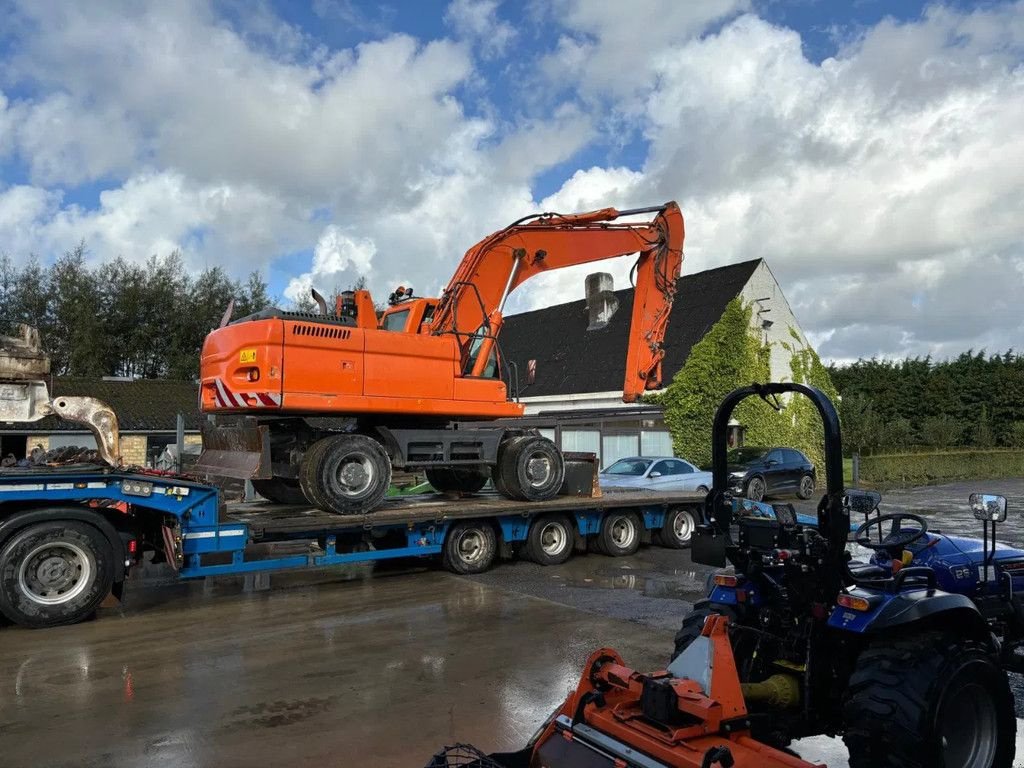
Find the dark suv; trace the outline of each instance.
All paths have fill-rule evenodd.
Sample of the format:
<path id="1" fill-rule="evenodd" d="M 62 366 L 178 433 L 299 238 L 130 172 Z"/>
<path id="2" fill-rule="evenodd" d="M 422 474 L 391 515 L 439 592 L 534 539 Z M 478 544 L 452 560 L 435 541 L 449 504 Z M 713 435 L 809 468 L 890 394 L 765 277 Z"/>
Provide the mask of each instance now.
<path id="1" fill-rule="evenodd" d="M 812 462 L 801 452 L 795 449 L 783 447 L 744 447 L 730 450 L 728 456 L 731 490 L 736 494 L 758 502 L 767 496 L 795 494 L 802 499 L 808 499 L 813 495 L 816 482 L 816 471 Z"/>

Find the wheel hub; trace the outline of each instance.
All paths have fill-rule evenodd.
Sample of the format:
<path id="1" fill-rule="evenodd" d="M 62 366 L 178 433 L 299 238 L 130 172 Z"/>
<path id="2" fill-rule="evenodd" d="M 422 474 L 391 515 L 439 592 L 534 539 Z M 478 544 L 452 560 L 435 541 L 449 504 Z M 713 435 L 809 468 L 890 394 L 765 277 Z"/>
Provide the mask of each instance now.
<path id="1" fill-rule="evenodd" d="M 566 536 L 563 526 L 555 523 L 548 523 L 543 528 L 541 532 L 541 546 L 545 554 L 552 555 L 560 554 L 564 550 L 566 543 Z"/>
<path id="2" fill-rule="evenodd" d="M 533 487 L 540 487 L 546 484 L 550 478 L 552 473 L 552 467 L 550 459 L 546 456 L 542 455 L 535 455 L 530 457 L 527 463 L 526 472 L 528 479 Z"/>
<path id="3" fill-rule="evenodd" d="M 35 602 L 46 605 L 59 604 L 73 599 L 88 587 L 92 570 L 90 558 L 80 547 L 69 542 L 43 544 L 28 554 L 23 561 L 18 576 L 21 592 Z"/>
<path id="4" fill-rule="evenodd" d="M 675 518 L 673 522 L 673 529 L 676 537 L 681 541 L 689 540 L 692 536 L 693 530 L 693 523 L 689 515 L 684 512 L 680 512 Z"/>
<path id="5" fill-rule="evenodd" d="M 372 463 L 368 457 L 360 455 L 346 457 L 338 472 L 338 479 L 344 492 L 350 495 L 354 495 L 364 492 L 372 485 L 374 471 Z"/>
<path id="6" fill-rule="evenodd" d="M 631 545 L 635 534 L 635 529 L 632 521 L 624 517 L 616 520 L 612 526 L 611 537 L 617 546 L 624 548 Z"/>
<path id="7" fill-rule="evenodd" d="M 483 539 L 480 533 L 475 531 L 467 531 L 461 537 L 458 544 L 458 549 L 460 556 L 465 563 L 475 563 L 482 557 L 483 549 Z"/>

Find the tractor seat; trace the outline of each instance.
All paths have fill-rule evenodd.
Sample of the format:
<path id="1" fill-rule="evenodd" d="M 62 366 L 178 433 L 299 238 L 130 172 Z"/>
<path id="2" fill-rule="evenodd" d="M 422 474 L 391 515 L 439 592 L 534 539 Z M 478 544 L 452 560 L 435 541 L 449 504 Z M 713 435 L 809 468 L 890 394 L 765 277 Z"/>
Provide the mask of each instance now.
<path id="1" fill-rule="evenodd" d="M 849 570 L 855 578 L 862 579 L 879 579 L 888 578 L 892 575 L 890 569 L 871 563 L 867 563 L 855 560 L 849 562 Z"/>

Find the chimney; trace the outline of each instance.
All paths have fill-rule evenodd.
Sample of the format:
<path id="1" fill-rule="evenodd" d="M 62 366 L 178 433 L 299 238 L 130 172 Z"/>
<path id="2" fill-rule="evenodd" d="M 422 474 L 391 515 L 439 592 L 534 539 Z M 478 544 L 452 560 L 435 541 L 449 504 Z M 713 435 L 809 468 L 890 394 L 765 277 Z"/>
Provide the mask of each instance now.
<path id="1" fill-rule="evenodd" d="M 606 327 L 618 308 L 619 303 L 613 292 L 613 276 L 608 273 L 599 272 L 587 275 L 585 279 L 585 286 L 586 306 L 588 314 L 588 331 L 598 330 Z"/>

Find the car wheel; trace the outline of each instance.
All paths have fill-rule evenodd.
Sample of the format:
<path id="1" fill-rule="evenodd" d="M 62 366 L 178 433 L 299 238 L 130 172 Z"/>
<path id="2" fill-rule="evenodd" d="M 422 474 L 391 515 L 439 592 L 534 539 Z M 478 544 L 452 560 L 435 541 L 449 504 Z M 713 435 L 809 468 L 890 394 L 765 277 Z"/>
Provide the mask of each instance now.
<path id="1" fill-rule="evenodd" d="M 804 475 L 801 479 L 797 494 L 800 499 L 806 500 L 811 498 L 815 489 L 815 479 L 810 475 Z"/>
<path id="2" fill-rule="evenodd" d="M 708 487 L 704 485 L 700 485 L 695 489 L 697 493 L 705 494 L 705 495 L 709 492 L 709 488 Z"/>
<path id="3" fill-rule="evenodd" d="M 753 477 L 747 484 L 745 495 L 746 498 L 752 501 L 762 501 L 765 495 L 766 488 L 764 479 L 757 477 Z"/>

